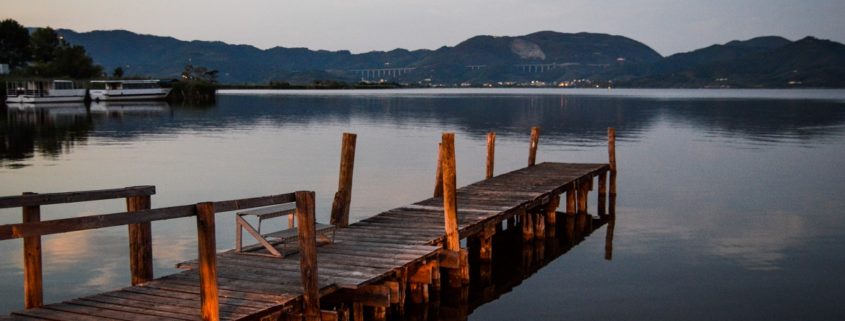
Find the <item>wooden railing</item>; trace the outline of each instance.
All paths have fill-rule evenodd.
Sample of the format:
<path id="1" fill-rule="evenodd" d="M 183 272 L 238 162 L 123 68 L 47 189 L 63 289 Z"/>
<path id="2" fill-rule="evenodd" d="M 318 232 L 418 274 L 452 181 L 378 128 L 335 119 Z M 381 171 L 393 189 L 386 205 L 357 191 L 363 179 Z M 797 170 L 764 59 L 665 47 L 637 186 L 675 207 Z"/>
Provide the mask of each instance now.
<path id="1" fill-rule="evenodd" d="M 214 202 L 150 209 L 149 197 L 156 192 L 152 185 L 117 189 L 47 194 L 36 194 L 28 193 L 20 196 L 0 197 L 0 208 L 23 207 L 24 216 L 23 223 L 0 225 L 0 240 L 23 238 L 25 251 L 25 308 L 43 306 L 40 259 L 41 255 L 40 236 L 46 235 L 126 225 L 130 226 L 130 249 L 133 259 L 132 278 L 134 286 L 137 278 L 141 283 L 152 280 L 152 266 L 150 222 L 195 216 L 197 221 L 201 306 L 201 315 L 204 320 L 217 320 L 219 316 L 217 289 L 215 223 L 215 213 L 232 211 L 295 202 L 297 206 L 297 218 L 302 226 L 314 225 L 314 192 L 300 192 Z M 40 205 L 111 199 L 127 198 L 127 212 L 67 218 L 45 221 L 40 221 Z M 316 297 L 318 290 L 316 286 L 316 272 L 312 282 L 302 277 L 307 299 L 311 296 Z M 307 262 L 302 262 L 303 266 L 316 267 L 315 256 L 310 255 Z M 135 257 L 144 259 L 135 263 Z"/>
<path id="2" fill-rule="evenodd" d="M 128 212 L 143 210 L 150 208 L 150 196 L 155 194 L 155 186 L 137 186 L 122 188 L 73 192 L 40 194 L 27 192 L 20 196 L 0 197 L 0 208 L 10 208 L 21 207 L 23 215 L 21 224 L 11 224 L 0 226 L 0 240 L 4 239 L 23 238 L 24 256 L 24 301 L 26 309 L 43 306 L 41 235 L 53 233 L 39 233 L 31 227 L 40 226 L 55 226 L 55 221 L 42 222 L 40 218 L 40 206 L 45 205 L 92 201 L 125 198 Z M 129 230 L 131 268 L 133 285 L 152 279 L 152 258 L 150 228 L 149 223 L 130 225 Z"/>

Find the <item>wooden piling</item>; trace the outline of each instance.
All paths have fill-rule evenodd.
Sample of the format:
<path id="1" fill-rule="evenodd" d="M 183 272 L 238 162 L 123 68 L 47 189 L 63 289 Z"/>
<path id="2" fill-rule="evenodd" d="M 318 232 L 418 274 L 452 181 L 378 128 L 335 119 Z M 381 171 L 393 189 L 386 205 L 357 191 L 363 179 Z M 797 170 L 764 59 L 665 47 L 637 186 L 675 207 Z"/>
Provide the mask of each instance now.
<path id="1" fill-rule="evenodd" d="M 128 226 L 130 258 L 131 283 L 133 286 L 151 281 L 154 277 L 153 266 L 152 246 L 151 223 L 146 221 L 145 223 L 129 224 Z M 151 197 L 148 195 L 132 196 L 126 198 L 126 204 L 127 212 L 132 212 L 151 209 Z"/>
<path id="2" fill-rule="evenodd" d="M 196 203 L 197 220 L 200 287 L 201 311 L 202 320 L 219 320 L 218 286 L 217 275 L 216 252 L 215 221 L 215 212 L 213 202 Z"/>
<path id="3" fill-rule="evenodd" d="M 576 194 L 576 184 L 574 183 L 568 186 L 566 190 L 566 211 L 567 215 L 575 215 L 576 211 L 576 205 L 577 201 Z"/>
<path id="4" fill-rule="evenodd" d="M 321 321 L 321 314 L 319 300 L 319 292 L 317 268 L 316 231 L 315 233 L 315 211 L 314 192 L 304 191 L 297 191 L 295 195 L 296 199 L 296 220 L 298 223 L 298 238 L 300 249 L 300 265 L 302 284 L 304 289 L 303 298 L 303 315 L 305 321 Z"/>
<path id="5" fill-rule="evenodd" d="M 580 213 L 587 213 L 588 193 L 590 189 L 590 181 L 585 179 L 578 182 L 577 212 Z"/>
<path id="6" fill-rule="evenodd" d="M 520 221 L 522 229 L 522 237 L 524 241 L 529 241 L 534 239 L 534 227 L 532 215 L 533 214 L 523 208 L 520 213 Z"/>
<path id="7" fill-rule="evenodd" d="M 598 215 L 606 215 L 607 191 L 607 172 L 603 170 L 598 176 L 598 198 L 597 202 L 598 208 Z"/>
<path id="8" fill-rule="evenodd" d="M 531 131 L 530 146 L 529 150 L 528 167 L 534 166 L 536 162 L 536 156 L 539 138 L 540 132 L 540 127 L 532 127 Z"/>
<path id="9" fill-rule="evenodd" d="M 435 181 L 435 186 L 434 190 L 433 197 L 443 197 L 443 180 L 442 157 L 443 152 L 442 149 L 442 143 L 438 143 L 438 150 L 437 163 Z"/>
<path id="10" fill-rule="evenodd" d="M 496 133 L 491 131 L 487 135 L 487 150 L 486 173 L 486 178 L 489 179 L 493 177 L 494 173 L 495 144 L 496 137 Z"/>
<path id="11" fill-rule="evenodd" d="M 608 152 L 609 156 L 610 178 L 610 190 L 609 192 L 611 196 L 616 196 L 616 177 L 617 169 L 615 151 L 615 128 L 611 127 L 608 130 Z"/>
<path id="12" fill-rule="evenodd" d="M 343 195 L 340 197 L 335 197 L 335 203 L 332 207 L 331 220 L 331 224 L 340 227 L 346 227 L 349 223 L 349 216 L 351 201 L 351 194 L 356 143 L 356 139 L 357 135 L 353 133 L 344 133 L 342 140 L 338 188 L 337 194 Z"/>
<path id="13" fill-rule="evenodd" d="M 545 240 L 545 227 L 544 208 L 542 209 L 538 209 L 531 214 L 534 216 L 534 236 L 536 240 Z"/>
<path id="14" fill-rule="evenodd" d="M 443 133 L 441 147 L 442 160 L 441 164 L 442 170 L 445 229 L 446 235 L 445 248 L 455 252 L 460 251 L 460 241 L 458 232 L 457 215 L 456 188 L 456 165 L 454 139 L 454 133 Z"/>
<path id="15" fill-rule="evenodd" d="M 43 306 L 42 258 L 41 241 L 41 236 L 30 236 L 23 239 L 24 271 L 24 302 L 26 310 Z M 22 209 L 22 223 L 31 223 L 40 222 L 40 206 L 24 206 Z M 22 195 L 33 195 L 37 193 L 26 192 Z"/>
<path id="16" fill-rule="evenodd" d="M 545 218 L 545 222 L 550 228 L 556 225 L 556 221 L 557 208 L 559 207 L 561 198 L 560 195 L 555 195 L 557 196 L 552 197 L 548 204 L 544 207 Z"/>

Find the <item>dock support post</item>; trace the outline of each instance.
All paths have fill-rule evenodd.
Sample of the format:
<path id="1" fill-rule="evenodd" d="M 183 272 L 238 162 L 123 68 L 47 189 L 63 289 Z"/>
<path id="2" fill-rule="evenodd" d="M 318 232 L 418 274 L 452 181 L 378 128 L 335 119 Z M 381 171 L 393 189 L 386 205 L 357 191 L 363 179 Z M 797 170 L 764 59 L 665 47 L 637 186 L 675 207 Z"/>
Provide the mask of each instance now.
<path id="1" fill-rule="evenodd" d="M 534 218 L 533 217 L 534 223 L 534 234 L 535 240 L 545 240 L 545 208 L 539 208 L 534 210 L 531 214 Z"/>
<path id="2" fill-rule="evenodd" d="M 608 130 L 608 150 L 609 156 L 610 178 L 610 189 L 609 193 L 612 198 L 616 195 L 616 177 L 617 171 L 615 151 L 615 128 L 611 127 Z"/>
<path id="3" fill-rule="evenodd" d="M 357 135 L 353 133 L 344 133 L 342 140 L 338 188 L 332 208 L 331 217 L 331 224 L 340 227 L 346 227 L 349 223 L 349 216 L 351 201 L 351 193 L 353 178 L 353 173 L 355 153 L 356 139 Z"/>
<path id="4" fill-rule="evenodd" d="M 557 209 L 560 204 L 560 195 L 555 195 L 557 196 L 552 197 L 550 201 L 544 209 L 545 215 L 545 223 L 548 228 L 546 229 L 548 236 L 554 237 L 556 233 L 555 231 L 555 227 L 557 223 L 557 219 L 556 215 L 557 213 Z"/>
<path id="5" fill-rule="evenodd" d="M 131 283 L 133 286 L 151 281 L 154 277 L 153 268 L 151 222 L 146 222 L 128 225 L 130 257 Z M 132 212 L 151 209 L 151 197 L 148 195 L 127 197 L 126 202 L 127 212 Z"/>
<path id="6" fill-rule="evenodd" d="M 438 151 L 436 171 L 435 182 L 435 186 L 434 190 L 433 197 L 443 197 L 443 181 L 442 156 L 443 152 L 442 147 L 442 143 L 438 143 Z"/>
<path id="7" fill-rule="evenodd" d="M 535 126 L 536 127 L 532 127 L 531 132 L 530 145 L 529 152 L 528 167 L 534 166 L 536 161 L 536 156 L 539 138 L 540 132 L 540 128 Z"/>
<path id="8" fill-rule="evenodd" d="M 26 310 L 43 306 L 42 260 L 41 240 L 41 236 L 29 236 L 23 238 L 24 272 L 24 302 Z M 22 208 L 22 223 L 34 223 L 40 221 L 40 206 L 26 206 Z M 22 195 L 33 195 L 37 193 L 26 192 Z"/>
<path id="9" fill-rule="evenodd" d="M 317 267 L 316 232 L 315 231 L 315 213 L 314 192 L 308 191 L 298 191 L 295 193 L 296 203 L 296 209 L 295 213 L 298 224 L 298 238 L 300 249 L 300 265 L 302 284 L 304 289 L 303 300 L 303 315 L 305 321 L 321 321 L 321 314 L 319 300 L 319 293 Z"/>
<path id="10" fill-rule="evenodd" d="M 468 265 L 466 251 L 462 251 L 460 247 L 460 238 L 458 229 L 457 218 L 456 183 L 456 162 L 454 140 L 454 133 L 443 133 L 440 151 L 442 156 L 441 163 L 442 171 L 444 214 L 444 226 L 446 234 L 445 241 L 445 249 L 459 255 L 459 266 L 455 273 L 449 273 L 450 283 L 461 283 L 468 281 L 469 273 L 463 273 L 464 266 Z"/>
<path id="11" fill-rule="evenodd" d="M 522 237 L 524 241 L 529 241 L 534 239 L 534 226 L 532 217 L 532 213 L 524 208 L 520 208 L 520 222 L 522 230 Z"/>
<path id="12" fill-rule="evenodd" d="M 218 286 L 217 277 L 216 252 L 215 221 L 215 212 L 213 203 L 209 202 L 205 202 L 196 204 L 197 215 L 197 219 L 200 286 L 201 312 L 202 320 L 219 320 Z"/>
<path id="13" fill-rule="evenodd" d="M 603 170 L 598 176 L 598 198 L 597 202 L 598 208 L 598 215 L 602 216 L 606 214 L 607 190 L 607 172 Z"/>
<path id="14" fill-rule="evenodd" d="M 578 208 L 577 213 L 587 213 L 588 209 L 587 210 L 588 196 L 589 191 L 591 188 L 591 178 L 589 179 L 583 179 L 578 181 Z"/>
<path id="15" fill-rule="evenodd" d="M 486 173 L 486 179 L 491 179 L 494 175 L 494 169 L 495 147 L 496 133 L 492 131 L 487 133 L 487 150 Z"/>
<path id="16" fill-rule="evenodd" d="M 566 192 L 566 212 L 568 216 L 575 215 L 576 209 L 576 187 L 575 183 L 568 185 Z"/>

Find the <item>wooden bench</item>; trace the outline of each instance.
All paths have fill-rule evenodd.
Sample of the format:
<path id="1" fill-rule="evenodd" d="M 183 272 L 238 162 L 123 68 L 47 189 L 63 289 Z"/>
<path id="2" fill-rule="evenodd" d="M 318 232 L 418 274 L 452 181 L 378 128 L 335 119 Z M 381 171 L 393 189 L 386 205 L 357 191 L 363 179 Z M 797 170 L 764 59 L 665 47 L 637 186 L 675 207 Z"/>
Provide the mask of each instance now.
<path id="1" fill-rule="evenodd" d="M 236 252 L 254 255 L 260 255 L 276 257 L 284 257 L 287 250 L 287 244 L 292 242 L 296 243 L 298 235 L 298 230 L 295 226 L 295 203 L 288 203 L 249 210 L 237 212 L 235 217 L 236 221 Z M 261 233 L 261 226 L 263 221 L 268 219 L 281 217 L 286 215 L 288 219 L 288 228 L 282 230 L 264 234 Z M 318 244 L 323 243 L 333 243 L 335 227 L 331 225 L 315 223 L 315 228 L 318 238 Z M 259 244 L 256 246 L 243 247 L 242 230 L 246 230 Z M 255 216 L 258 220 L 258 229 L 254 228 L 244 217 L 246 216 Z M 271 254 L 264 254 L 254 251 L 263 247 Z M 279 244 L 283 245 L 281 252 L 274 247 Z"/>

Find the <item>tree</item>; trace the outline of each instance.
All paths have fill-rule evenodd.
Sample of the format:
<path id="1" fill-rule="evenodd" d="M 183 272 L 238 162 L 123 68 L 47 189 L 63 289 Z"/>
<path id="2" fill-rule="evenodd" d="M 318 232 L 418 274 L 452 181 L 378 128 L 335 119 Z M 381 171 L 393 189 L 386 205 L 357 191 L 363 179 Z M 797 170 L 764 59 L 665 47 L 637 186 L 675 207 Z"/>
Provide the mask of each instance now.
<path id="1" fill-rule="evenodd" d="M 112 74 L 114 78 L 122 78 L 124 74 L 122 67 L 117 67 L 113 70 Z"/>
<path id="2" fill-rule="evenodd" d="M 52 61 L 56 54 L 56 52 L 60 46 L 66 46 L 66 43 L 60 37 L 56 31 L 49 27 L 44 28 L 39 28 L 30 35 L 30 46 L 33 60 L 37 63 L 44 63 Z"/>
<path id="3" fill-rule="evenodd" d="M 29 46 L 30 38 L 27 29 L 14 20 L 7 19 L 0 22 L 0 63 L 5 63 L 9 64 L 10 68 L 14 68 L 24 66 L 29 59 Z"/>

